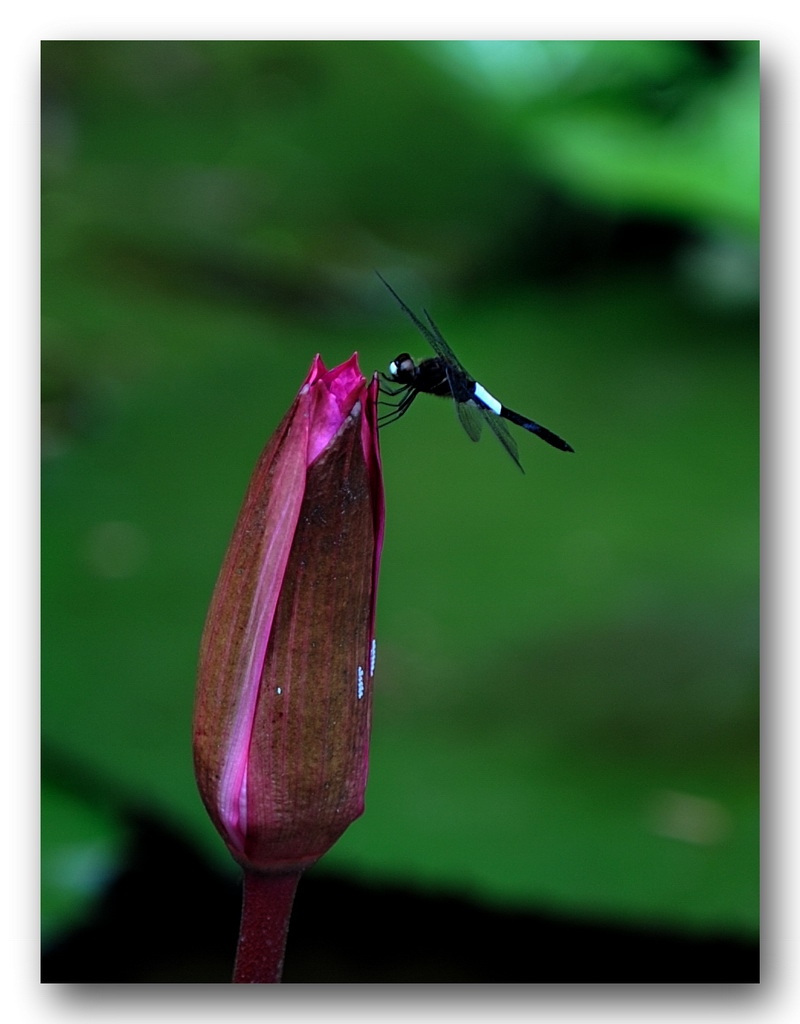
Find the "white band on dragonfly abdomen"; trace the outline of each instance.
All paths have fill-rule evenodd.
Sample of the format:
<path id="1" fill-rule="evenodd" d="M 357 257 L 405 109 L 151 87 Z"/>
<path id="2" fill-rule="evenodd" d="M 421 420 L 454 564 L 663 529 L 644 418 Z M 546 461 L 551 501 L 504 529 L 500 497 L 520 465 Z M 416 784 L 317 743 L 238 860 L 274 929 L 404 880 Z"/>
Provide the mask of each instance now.
<path id="1" fill-rule="evenodd" d="M 495 414 L 499 416 L 501 414 L 502 406 L 500 402 L 496 399 L 480 384 L 477 381 L 474 386 L 474 395 Z"/>

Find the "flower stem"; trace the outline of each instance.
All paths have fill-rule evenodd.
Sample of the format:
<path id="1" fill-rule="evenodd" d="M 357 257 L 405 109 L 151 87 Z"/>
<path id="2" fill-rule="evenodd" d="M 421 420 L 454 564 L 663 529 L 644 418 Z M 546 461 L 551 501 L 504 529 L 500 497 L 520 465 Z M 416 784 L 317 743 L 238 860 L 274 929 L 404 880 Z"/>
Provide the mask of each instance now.
<path id="1" fill-rule="evenodd" d="M 266 874 L 244 869 L 241 924 L 233 980 L 234 984 L 263 983 L 280 983 L 291 909 L 301 872 L 285 874 Z"/>

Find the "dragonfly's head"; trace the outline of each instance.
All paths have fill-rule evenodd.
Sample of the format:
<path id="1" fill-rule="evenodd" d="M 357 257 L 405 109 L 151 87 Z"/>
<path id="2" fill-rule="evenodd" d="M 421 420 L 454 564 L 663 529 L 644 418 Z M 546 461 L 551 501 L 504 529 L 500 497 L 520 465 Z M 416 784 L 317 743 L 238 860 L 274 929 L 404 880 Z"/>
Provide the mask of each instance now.
<path id="1" fill-rule="evenodd" d="M 415 362 L 408 353 L 402 353 L 395 358 L 389 365 L 389 375 L 391 379 L 400 383 L 407 383 L 413 379 L 415 368 Z"/>

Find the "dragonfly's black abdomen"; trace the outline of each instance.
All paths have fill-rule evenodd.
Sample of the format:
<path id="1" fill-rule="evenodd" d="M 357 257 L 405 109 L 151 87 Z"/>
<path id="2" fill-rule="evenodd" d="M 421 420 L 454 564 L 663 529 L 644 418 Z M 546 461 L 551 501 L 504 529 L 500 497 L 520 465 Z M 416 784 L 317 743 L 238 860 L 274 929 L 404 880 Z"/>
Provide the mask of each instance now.
<path id="1" fill-rule="evenodd" d="M 556 434 L 539 424 L 503 406 L 501 416 L 520 426 L 539 437 L 544 441 L 553 446 L 561 450 L 569 452 L 574 452 L 574 450 L 569 444 Z"/>

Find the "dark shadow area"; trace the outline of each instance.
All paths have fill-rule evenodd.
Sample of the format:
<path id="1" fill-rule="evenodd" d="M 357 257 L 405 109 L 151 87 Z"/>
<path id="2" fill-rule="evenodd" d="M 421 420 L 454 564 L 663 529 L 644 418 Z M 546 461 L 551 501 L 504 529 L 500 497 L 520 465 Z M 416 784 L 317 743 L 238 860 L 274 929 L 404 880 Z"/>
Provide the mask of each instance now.
<path id="1" fill-rule="evenodd" d="M 284 983 L 753 983 L 759 980 L 759 944 L 720 935 L 699 936 L 563 918 L 538 913 L 501 911 L 450 896 L 434 896 L 407 889 L 364 885 L 312 871 L 301 881 L 294 909 L 285 965 Z M 230 980 L 239 918 L 239 885 L 208 869 L 187 844 L 152 821 L 139 822 L 128 870 L 112 885 L 93 918 L 43 951 L 41 979 L 47 983 L 225 983 Z"/>

